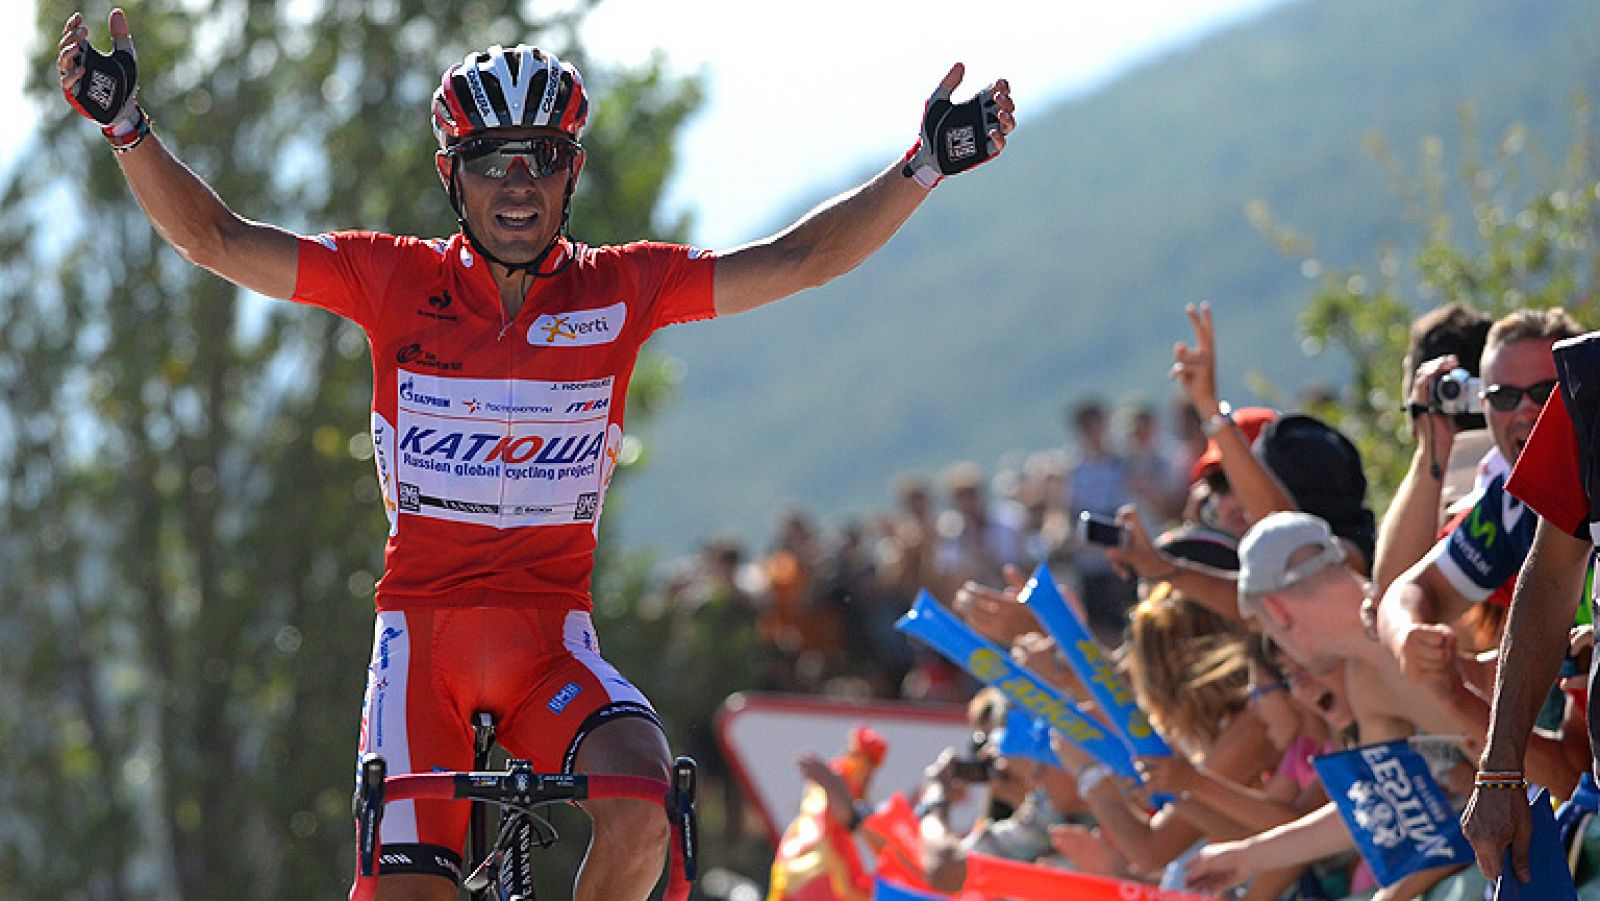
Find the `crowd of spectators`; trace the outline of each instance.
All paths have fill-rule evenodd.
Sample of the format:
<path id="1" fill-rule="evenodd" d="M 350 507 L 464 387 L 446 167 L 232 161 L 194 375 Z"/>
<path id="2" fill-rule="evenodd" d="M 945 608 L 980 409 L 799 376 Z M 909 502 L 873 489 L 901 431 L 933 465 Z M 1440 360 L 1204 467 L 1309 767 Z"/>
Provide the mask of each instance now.
<path id="1" fill-rule="evenodd" d="M 1169 520 L 1183 510 L 1190 471 L 1206 448 L 1190 405 L 1174 402 L 1163 430 L 1161 413 L 1151 405 L 1129 404 L 1113 410 L 1100 400 L 1086 400 L 1066 412 L 1064 445 L 1005 460 L 990 473 L 973 461 L 959 461 L 930 476 L 904 474 L 887 488 L 893 507 L 825 530 L 811 511 L 798 507 L 781 511 L 764 546 L 729 534 L 707 538 L 693 554 L 671 562 L 643 609 L 652 617 L 715 617 L 735 635 L 753 629 L 755 650 L 749 682 L 730 682 L 730 687 L 857 698 L 964 701 L 974 687 L 960 672 L 894 630 L 894 624 L 923 588 L 948 602 L 964 584 L 1004 585 L 1008 566 L 1027 573 L 1042 562 L 1088 605 L 1092 624 L 1108 643 L 1115 645 L 1137 596 L 1137 582 L 1126 569 L 1119 571 L 1101 548 L 1084 541 L 1078 515 L 1084 511 L 1110 519 L 1130 503 L 1153 523 Z"/>
<path id="2" fill-rule="evenodd" d="M 928 587 L 976 632 L 1010 647 L 1012 659 L 1087 708 L 1093 703 L 1018 594 L 1020 571 L 1044 561 L 1075 601 L 1174 755 L 1138 758 L 1141 780 L 1122 779 L 1069 741 L 1054 742 L 1059 767 L 1002 762 L 996 741 L 948 751 L 928 767 L 918 804 L 925 884 L 953 894 L 963 888 L 965 854 L 980 851 L 1106 876 L 1246 898 L 1482 898 L 1485 878 L 1471 865 L 1426 869 L 1379 887 L 1308 759 L 1341 748 L 1403 739 L 1419 751 L 1458 813 L 1478 793 L 1525 781 L 1592 813 L 1595 805 L 1583 679 L 1554 686 L 1514 775 L 1482 770 L 1501 643 L 1516 577 L 1533 544 L 1537 517 L 1506 485 L 1557 379 L 1552 345 L 1584 330 L 1562 310 L 1522 310 L 1497 320 L 1452 303 L 1417 319 L 1402 379 L 1414 450 L 1410 467 L 1380 519 L 1370 507 L 1360 455 L 1346 436 L 1313 415 L 1261 408 L 1231 409 L 1217 394 L 1218 343 L 1207 306 L 1187 309 L 1195 341 L 1176 346 L 1172 373 L 1185 401 L 1165 434 L 1149 407 L 1115 411 L 1087 401 L 1068 414 L 1069 444 L 984 477 L 970 462 L 951 467 L 936 483 L 907 479 L 897 488 L 901 508 L 822 542 L 802 513 L 787 514 L 773 550 L 745 565 L 740 589 L 758 626 L 768 688 L 968 701 L 975 686 L 890 630 L 918 587 Z M 968 789 L 956 763 L 973 752 L 992 761 L 991 810 L 969 833 L 944 822 L 949 800 Z M 1579 883 L 1600 879 L 1588 817 L 1567 816 L 1562 837 Z M 1086 542 L 1077 526 L 1083 512 L 1114 519 L 1121 538 L 1107 549 Z M 1588 671 L 1588 603 L 1580 603 L 1569 650 L 1578 671 Z M 1002 698 L 985 688 L 973 729 L 992 736 Z"/>

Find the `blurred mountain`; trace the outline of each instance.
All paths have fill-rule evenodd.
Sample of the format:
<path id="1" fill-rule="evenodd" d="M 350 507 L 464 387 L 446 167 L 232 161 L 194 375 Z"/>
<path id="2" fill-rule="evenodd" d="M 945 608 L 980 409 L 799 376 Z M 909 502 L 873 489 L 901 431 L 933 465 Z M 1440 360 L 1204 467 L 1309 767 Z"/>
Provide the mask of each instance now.
<path id="1" fill-rule="evenodd" d="M 1281 389 L 1280 406 L 1313 383 L 1339 386 L 1341 361 L 1305 354 L 1295 320 L 1315 283 L 1246 218 L 1246 205 L 1263 200 L 1279 220 L 1316 239 L 1316 258 L 1326 266 L 1372 266 L 1379 246 L 1413 246 L 1418 231 L 1365 140 L 1379 134 L 1405 169 L 1415 173 L 1424 140 L 1437 136 L 1454 173 L 1470 133 L 1488 155 L 1512 125 L 1525 124 L 1538 153 L 1555 158 L 1571 146 L 1574 92 L 1600 97 L 1600 9 L 1590 0 L 1319 0 L 1286 4 L 1148 63 L 1095 92 L 1023 114 L 1022 126 L 1002 160 L 944 184 L 888 246 L 860 269 L 822 289 L 727 321 L 668 329 L 654 341 L 687 367 L 677 402 L 649 426 L 648 471 L 631 482 L 610 525 L 628 545 L 676 553 L 714 530 L 740 533 L 753 549 L 766 545 L 774 515 L 786 504 L 802 504 L 829 522 L 887 508 L 892 477 L 907 470 L 930 474 L 963 457 L 992 468 L 1006 453 L 1058 446 L 1066 439 L 1063 411 L 1090 394 L 1118 402 L 1138 397 L 1166 405 L 1173 392 L 1165 377 L 1174 341 L 1190 339 L 1182 304 L 1208 298 L 1216 308 L 1223 393 L 1237 404 L 1253 400 L 1245 381 L 1255 374 Z"/>

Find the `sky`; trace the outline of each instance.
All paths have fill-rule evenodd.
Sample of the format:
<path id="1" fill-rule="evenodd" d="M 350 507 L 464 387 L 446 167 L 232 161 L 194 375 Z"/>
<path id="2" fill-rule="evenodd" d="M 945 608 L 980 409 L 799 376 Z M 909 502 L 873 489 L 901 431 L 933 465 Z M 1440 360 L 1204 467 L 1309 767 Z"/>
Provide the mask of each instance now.
<path id="1" fill-rule="evenodd" d="M 636 65 L 659 49 L 673 73 L 702 76 L 707 101 L 679 138 L 679 168 L 668 188 L 666 212 L 692 212 L 694 242 L 718 249 L 764 236 L 782 213 L 861 172 L 895 161 L 914 140 L 923 102 L 953 61 L 967 64 L 967 80 L 955 93 L 958 100 L 999 77 L 1009 79 L 1018 108 L 1019 137 L 1025 137 L 1028 117 L 1070 94 L 1090 89 L 1155 53 L 1271 5 L 1277 0 L 1133 0 L 1093 4 L 1077 0 L 989 0 L 977 4 L 935 0 L 907 4 L 848 0 L 813 0 L 801 5 L 734 0 L 604 0 L 588 20 L 582 37 L 590 58 L 601 64 Z M 0 28 L 0 163 L 6 164 L 28 140 L 20 107 L 27 29 Z M 35 0 L 10 1 L 12 22 L 32 22 Z M 102 44 L 106 7 L 85 9 L 95 41 Z M 137 0 L 127 3 L 137 41 Z"/>

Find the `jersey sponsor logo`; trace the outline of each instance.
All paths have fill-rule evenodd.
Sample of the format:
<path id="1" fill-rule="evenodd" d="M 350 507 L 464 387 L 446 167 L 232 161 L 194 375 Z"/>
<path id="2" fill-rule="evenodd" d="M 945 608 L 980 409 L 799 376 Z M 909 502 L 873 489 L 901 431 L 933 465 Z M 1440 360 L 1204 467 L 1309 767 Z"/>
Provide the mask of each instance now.
<path id="1" fill-rule="evenodd" d="M 448 410 L 452 405 L 450 398 L 430 394 L 417 390 L 415 386 L 415 379 L 409 378 L 400 384 L 399 391 L 400 398 L 413 405 Z"/>
<path id="2" fill-rule="evenodd" d="M 553 714 L 560 714 L 581 692 L 583 688 L 575 682 L 569 682 L 547 703 L 547 707 Z"/>
<path id="3" fill-rule="evenodd" d="M 400 439 L 399 450 L 407 465 L 442 471 L 441 465 L 452 463 L 505 463 L 514 467 L 527 462 L 556 466 L 569 465 L 599 459 L 604 443 L 604 432 L 545 435 L 534 433 L 501 434 L 443 430 L 410 425 Z M 473 475 L 456 466 L 457 474 Z"/>
<path id="4" fill-rule="evenodd" d="M 1484 518 L 1481 514 L 1482 508 L 1480 504 L 1474 507 L 1466 524 L 1470 536 L 1475 540 L 1481 543 L 1484 548 L 1492 548 L 1498 533 L 1498 526 L 1494 521 Z"/>
<path id="5" fill-rule="evenodd" d="M 448 291 L 429 296 L 426 301 L 426 308 L 422 307 L 417 308 L 416 313 L 421 316 L 432 319 L 451 322 L 459 321 L 459 317 L 451 313 L 443 312 L 452 305 L 453 299 Z"/>
<path id="6" fill-rule="evenodd" d="M 595 400 L 569 403 L 565 411 L 567 413 L 577 413 L 602 411 L 608 408 L 609 404 L 609 398 L 600 398 Z"/>
<path id="7" fill-rule="evenodd" d="M 323 234 L 314 236 L 314 240 L 331 251 L 338 252 L 339 248 L 334 238 L 328 234 Z"/>
<path id="8" fill-rule="evenodd" d="M 614 379 L 561 382 L 513 379 L 474 379 L 402 370 L 397 373 L 397 426 L 391 432 L 386 457 L 393 462 L 393 494 L 396 512 L 502 528 L 597 522 L 606 479 L 612 467 L 609 443 L 614 429 L 608 418 Z"/>
<path id="9" fill-rule="evenodd" d="M 461 403 L 469 416 L 477 416 L 481 413 L 492 417 L 549 415 L 555 411 L 551 404 L 528 404 L 506 403 L 490 400 L 483 400 L 473 397 Z M 568 413 L 577 411 L 569 409 Z"/>
<path id="10" fill-rule="evenodd" d="M 402 364 L 449 371 L 456 371 L 463 368 L 463 364 L 459 361 L 447 361 L 441 359 L 418 343 L 413 342 L 400 348 L 396 353 L 395 359 L 398 363 Z"/>
<path id="11" fill-rule="evenodd" d="M 391 660 L 389 643 L 404 634 L 403 630 L 388 625 L 379 636 L 379 671 L 388 670 Z"/>
<path id="12" fill-rule="evenodd" d="M 614 342 L 620 334 L 627 315 L 626 304 L 620 302 L 604 308 L 542 315 L 534 321 L 527 334 L 528 343 L 537 346 L 594 346 Z"/>

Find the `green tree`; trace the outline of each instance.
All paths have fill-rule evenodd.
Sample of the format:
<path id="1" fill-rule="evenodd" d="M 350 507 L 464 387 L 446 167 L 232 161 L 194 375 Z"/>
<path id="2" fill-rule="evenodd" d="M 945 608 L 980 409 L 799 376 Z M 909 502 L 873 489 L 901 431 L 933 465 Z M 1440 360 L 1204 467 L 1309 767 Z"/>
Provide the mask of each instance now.
<path id="1" fill-rule="evenodd" d="M 1313 352 L 1336 350 L 1347 357 L 1352 370 L 1348 390 L 1317 412 L 1346 431 L 1360 446 L 1373 490 L 1372 503 L 1380 511 L 1393 494 L 1409 462 L 1412 447 L 1400 380 L 1411 320 L 1430 306 L 1457 300 L 1497 317 L 1519 308 L 1562 306 L 1587 326 L 1600 327 L 1600 169 L 1593 151 L 1588 98 L 1580 94 L 1573 99 L 1574 140 L 1557 165 L 1546 164 L 1526 126 L 1514 125 L 1494 144 L 1488 159 L 1482 158 L 1471 109 L 1463 109 L 1459 161 L 1453 178 L 1444 140 L 1433 136 L 1423 140 L 1416 173 L 1409 173 L 1378 134 L 1367 135 L 1367 146 L 1387 176 L 1418 236 L 1414 248 L 1378 247 L 1373 268 L 1327 268 L 1319 261 L 1314 241 L 1276 221 L 1263 203 L 1251 204 L 1249 215 L 1285 252 L 1302 260 L 1302 271 L 1317 281 L 1300 322 Z"/>
<path id="2" fill-rule="evenodd" d="M 28 86 L 42 116 L 38 140 L 0 189 L 8 213 L 0 225 L 0 510 L 9 526 L 1 535 L 0 739 L 9 760 L 0 773 L 0 882 L 12 898 L 300 898 L 337 896 L 351 874 L 350 773 L 384 527 L 364 428 L 371 378 L 359 328 L 321 312 L 261 300 L 183 262 L 161 242 L 137 207 L 101 138 L 61 102 L 51 62 L 69 4 L 42 0 Z M 536 16 L 533 4 L 254 0 L 154 0 L 131 9 L 144 101 L 160 136 L 242 214 L 306 232 L 353 226 L 424 235 L 452 232 L 454 220 L 433 172 L 426 103 L 444 65 L 487 43 L 538 42 L 585 67 L 595 104 L 589 166 L 575 202 L 574 233 L 590 242 L 645 234 L 681 240 L 686 222 L 656 223 L 654 209 L 672 165 L 672 137 L 698 102 L 698 86 L 666 77 L 659 59 L 628 71 L 591 71 L 574 32 L 592 1 L 560 16 Z M 646 363 L 634 385 L 658 406 L 664 366 Z M 95 41 L 105 47 L 104 19 L 90 18 Z"/>

